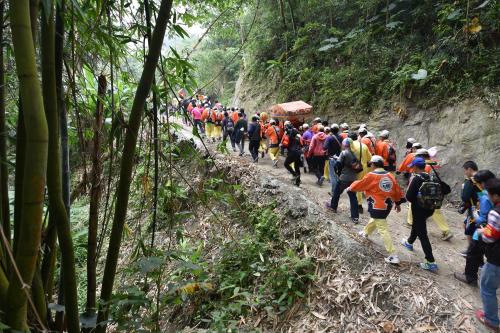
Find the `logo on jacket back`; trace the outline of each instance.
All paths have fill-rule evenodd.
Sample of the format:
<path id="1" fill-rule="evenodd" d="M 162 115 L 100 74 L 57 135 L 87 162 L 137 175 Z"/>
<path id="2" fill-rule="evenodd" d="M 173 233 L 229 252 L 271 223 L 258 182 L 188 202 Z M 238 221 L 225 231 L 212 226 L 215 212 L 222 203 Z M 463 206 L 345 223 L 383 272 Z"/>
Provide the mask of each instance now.
<path id="1" fill-rule="evenodd" d="M 390 178 L 388 177 L 382 177 L 379 182 L 379 187 L 382 191 L 386 192 L 390 192 L 392 190 L 393 184 Z"/>

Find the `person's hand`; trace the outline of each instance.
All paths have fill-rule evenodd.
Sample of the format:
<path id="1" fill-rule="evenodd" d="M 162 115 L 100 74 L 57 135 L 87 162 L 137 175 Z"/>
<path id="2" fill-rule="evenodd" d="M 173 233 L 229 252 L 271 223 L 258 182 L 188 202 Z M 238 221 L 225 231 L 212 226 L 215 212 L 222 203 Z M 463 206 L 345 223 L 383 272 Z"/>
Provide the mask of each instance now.
<path id="1" fill-rule="evenodd" d="M 396 205 L 395 208 L 394 208 L 397 213 L 400 213 L 401 212 L 401 208 L 400 205 Z"/>
<path id="2" fill-rule="evenodd" d="M 484 228 L 481 224 L 476 230 L 476 231 L 480 237 L 482 235 Z"/>
<path id="3" fill-rule="evenodd" d="M 352 192 L 351 188 L 349 187 L 345 190 L 348 192 Z"/>

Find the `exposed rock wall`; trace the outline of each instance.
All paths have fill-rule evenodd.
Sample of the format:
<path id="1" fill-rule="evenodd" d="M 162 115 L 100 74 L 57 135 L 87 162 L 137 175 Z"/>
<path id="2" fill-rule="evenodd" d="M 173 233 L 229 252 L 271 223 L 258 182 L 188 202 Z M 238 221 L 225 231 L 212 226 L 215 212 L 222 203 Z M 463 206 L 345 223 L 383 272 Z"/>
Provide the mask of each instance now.
<path id="1" fill-rule="evenodd" d="M 414 137 L 427 148 L 435 146 L 439 149 L 437 158 L 443 165 L 440 173 L 443 177 L 454 189 L 452 198 L 458 198 L 463 177 L 463 172 L 461 167 L 466 160 L 475 160 L 481 169 L 489 169 L 500 175 L 500 110 L 497 104 L 491 102 L 491 106 L 478 99 L 468 99 L 453 105 L 442 108 L 421 109 L 411 106 L 399 108 L 393 108 L 401 112 L 399 113 L 387 108 L 380 108 L 374 111 L 369 116 L 343 110 L 316 110 L 315 114 L 329 121 L 339 123 L 346 121 L 355 126 L 361 123 L 367 123 L 370 129 L 374 132 L 384 129 L 389 130 L 398 150 L 398 156 L 403 156 L 407 137 Z M 233 105 L 246 108 L 248 114 L 265 110 L 270 106 L 278 102 L 286 102 L 276 100 L 276 81 L 271 78 L 268 82 L 250 83 L 243 73 L 237 83 Z"/>

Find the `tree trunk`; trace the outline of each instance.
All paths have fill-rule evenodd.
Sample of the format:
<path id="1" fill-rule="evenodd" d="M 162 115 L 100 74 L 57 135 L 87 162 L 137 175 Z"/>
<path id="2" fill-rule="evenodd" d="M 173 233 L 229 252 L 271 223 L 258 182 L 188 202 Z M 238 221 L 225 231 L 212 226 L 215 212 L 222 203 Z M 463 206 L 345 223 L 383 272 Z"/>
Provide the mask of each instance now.
<path id="1" fill-rule="evenodd" d="M 287 0 L 287 1 L 289 5 L 291 17 L 291 21 L 294 34 L 295 36 L 297 33 L 297 28 L 295 20 L 294 11 L 292 4 L 290 0 Z"/>
<path id="2" fill-rule="evenodd" d="M 19 81 L 20 96 L 23 109 L 23 115 L 26 134 L 25 160 L 22 203 L 20 220 L 19 245 L 14 257 L 22 279 L 12 278 L 8 291 L 8 301 L 5 317 L 8 325 L 14 330 L 27 330 L 27 299 L 23 287 L 23 283 L 31 285 L 35 271 L 40 244 L 43 210 L 44 194 L 47 166 L 48 132 L 41 89 L 37 74 L 35 51 L 31 29 L 29 0 L 12 0 L 9 2 L 12 36 L 16 65 L 16 69 Z"/>
<path id="3" fill-rule="evenodd" d="M 158 188 L 159 184 L 159 149 L 158 126 L 158 101 L 156 91 L 155 89 L 152 90 L 153 104 L 153 135 L 154 157 L 154 183 L 153 192 L 152 223 L 151 242 L 150 246 L 153 250 L 155 240 L 157 217 Z M 151 11 L 150 7 L 149 0 L 145 0 L 144 2 L 146 22 L 147 30 L 148 46 L 150 47 L 151 43 Z M 156 85 L 156 81 L 153 76 L 153 87 L 157 86 Z"/>
<path id="4" fill-rule="evenodd" d="M 98 79 L 98 95 L 95 116 L 93 144 L 92 161 L 90 199 L 88 234 L 87 257 L 87 296 L 86 311 L 89 316 L 94 315 L 96 308 L 96 266 L 97 260 L 96 256 L 97 248 L 97 240 L 99 209 L 99 205 L 101 196 L 102 188 L 101 178 L 102 174 L 101 151 L 102 135 L 102 130 L 104 113 L 103 108 L 103 101 L 105 97 L 107 83 L 105 75 L 100 75 Z"/>
<path id="5" fill-rule="evenodd" d="M 109 310 L 106 304 L 111 298 L 124 225 L 126 219 L 130 186 L 138 133 L 143 113 L 143 109 L 145 101 L 150 91 L 154 76 L 155 71 L 161 51 L 172 5 L 172 0 L 162 0 L 160 7 L 147 58 L 135 95 L 130 115 L 129 122 L 126 134 L 120 169 L 120 176 L 117 193 L 117 199 L 106 261 L 102 283 L 102 287 L 100 299 L 104 306 L 100 306 L 97 322 L 102 322 L 107 320 Z M 107 324 L 96 327 L 96 333 L 105 333 Z"/>
<path id="6" fill-rule="evenodd" d="M 5 85 L 4 68 L 4 15 L 5 3 L 3 0 L 0 4 L 0 81 L 0 177 L 1 217 L 4 232 L 10 243 L 11 239 L 10 216 L 10 208 L 8 190 L 8 168 L 6 148 L 6 141 L 7 135 L 5 123 L 6 123 L 5 112 L 5 90 L 4 83 Z"/>
<path id="7" fill-rule="evenodd" d="M 61 251 L 62 267 L 64 283 L 65 297 L 65 311 L 68 332 L 79 332 L 79 316 L 77 296 L 75 264 L 73 245 L 66 208 L 63 201 L 62 190 L 60 139 L 59 132 L 59 119 L 57 107 L 56 73 L 55 62 L 55 30 L 53 2 L 49 0 L 50 8 L 44 7 L 42 11 L 42 72 L 44 105 L 49 131 L 49 140 L 48 155 L 50 163 L 50 167 L 47 173 L 47 185 L 49 200 L 49 210 L 52 218 L 56 221 L 59 244 Z"/>

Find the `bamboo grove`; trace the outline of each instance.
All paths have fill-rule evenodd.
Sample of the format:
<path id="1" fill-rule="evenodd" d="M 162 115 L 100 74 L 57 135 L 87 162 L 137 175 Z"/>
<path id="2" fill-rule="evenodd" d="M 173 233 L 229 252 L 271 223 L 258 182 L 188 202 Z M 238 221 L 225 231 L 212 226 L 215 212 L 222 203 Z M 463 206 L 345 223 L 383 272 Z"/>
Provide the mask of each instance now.
<path id="1" fill-rule="evenodd" d="M 241 3 L 212 1 L 206 6 L 194 5 L 191 12 L 185 10 L 187 3 L 168 0 L 117 1 L 112 0 L 0 0 L 0 89 L 0 331 L 32 331 L 105 332 L 110 318 L 109 304 L 113 296 L 118 263 L 129 210 L 131 185 L 137 174 L 137 155 L 147 131 L 151 149 L 146 168 L 153 174 L 151 209 L 151 233 L 143 252 L 154 251 L 161 161 L 160 132 L 158 114 L 175 87 L 194 85 L 189 73 L 194 67 L 185 59 L 172 48 L 165 53 L 164 36 L 186 37 L 187 33 L 179 22 L 190 24 L 195 20 L 194 11 L 210 8 L 215 13 L 241 7 Z M 71 219 L 71 204 L 82 195 L 88 198 L 88 229 L 86 233 L 86 293 L 82 295 L 76 271 L 75 245 Z M 216 15 L 211 12 L 205 14 L 207 19 Z"/>

